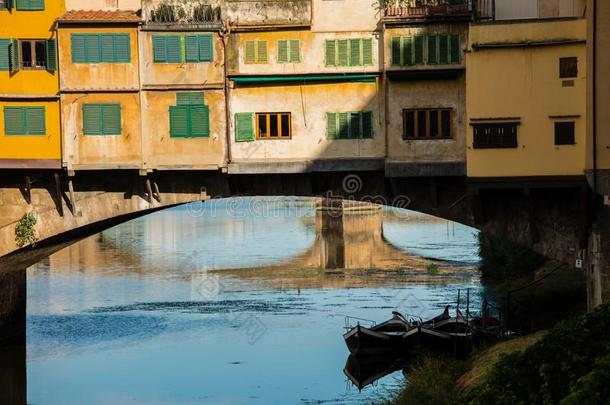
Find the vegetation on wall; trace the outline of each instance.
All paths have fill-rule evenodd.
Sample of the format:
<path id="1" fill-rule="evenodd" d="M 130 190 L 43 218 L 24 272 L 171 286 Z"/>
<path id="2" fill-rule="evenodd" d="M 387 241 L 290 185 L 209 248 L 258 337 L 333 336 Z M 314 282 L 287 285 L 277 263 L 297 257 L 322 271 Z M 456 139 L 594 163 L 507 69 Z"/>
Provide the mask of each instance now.
<path id="1" fill-rule="evenodd" d="M 20 248 L 29 245 L 34 246 L 38 240 L 36 233 L 35 228 L 37 221 L 36 217 L 34 213 L 26 213 L 18 222 L 15 227 L 15 239 L 17 244 Z"/>

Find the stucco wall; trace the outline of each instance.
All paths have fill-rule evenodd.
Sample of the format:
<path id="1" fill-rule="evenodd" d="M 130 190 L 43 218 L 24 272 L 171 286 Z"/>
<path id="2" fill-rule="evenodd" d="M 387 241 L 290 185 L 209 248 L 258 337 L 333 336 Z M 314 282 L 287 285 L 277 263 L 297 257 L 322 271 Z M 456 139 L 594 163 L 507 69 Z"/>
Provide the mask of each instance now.
<path id="1" fill-rule="evenodd" d="M 373 31 L 378 29 L 378 23 L 381 16 L 380 5 L 380 0 L 312 0 L 313 15 L 311 31 L 316 32 L 331 32 L 354 31 Z"/>
<path id="2" fill-rule="evenodd" d="M 254 1 L 240 0 L 224 0 L 224 7 L 225 16 L 230 25 L 237 26 L 282 25 L 306 25 L 310 23 L 311 19 L 311 0 L 258 0 Z"/>
<path id="3" fill-rule="evenodd" d="M 508 117 L 519 118 L 521 123 L 517 129 L 518 148 L 494 149 L 472 149 L 472 127 L 467 130 L 467 163 L 468 177 L 573 175 L 583 175 L 585 159 L 586 111 L 586 54 L 585 44 L 569 44 L 556 46 L 504 48 L 472 50 L 467 61 L 467 100 L 468 122 L 474 119 Z M 513 40 L 550 40 L 574 37 L 584 39 L 585 20 L 536 23 L 471 27 L 471 42 L 481 43 L 483 38 L 490 41 L 507 42 Z M 555 146 L 554 141 L 554 120 L 551 116 L 577 116 L 569 120 L 575 121 L 575 145 Z M 563 87 L 559 74 L 559 57 L 578 57 L 578 75 L 572 87 Z"/>
<path id="4" fill-rule="evenodd" d="M 142 91 L 142 128 L 145 135 L 143 147 L 145 168 L 179 168 L 183 167 L 204 168 L 217 168 L 225 163 L 226 144 L 225 109 L 223 90 L 205 90 L 204 95 L 204 103 L 209 106 L 210 116 L 210 138 L 170 138 L 169 117 L 169 105 L 176 105 L 176 92 L 170 91 Z"/>
<path id="5" fill-rule="evenodd" d="M 140 168 L 142 164 L 140 105 L 140 98 L 137 92 L 130 93 L 78 93 L 62 94 L 61 102 L 62 110 L 62 125 L 64 144 L 63 161 L 75 169 L 98 168 L 110 168 L 114 169 L 127 168 Z M 120 103 L 121 109 L 122 135 L 83 135 L 82 103 Z"/>
<path id="6" fill-rule="evenodd" d="M 150 85 L 162 85 L 173 86 L 215 84 L 222 84 L 224 80 L 224 74 L 223 70 L 224 66 L 223 55 L 224 50 L 222 40 L 218 34 L 212 33 L 213 37 L 214 56 L 212 62 L 190 63 L 154 63 L 152 39 L 155 35 L 171 35 L 200 34 L 196 32 L 174 32 L 166 33 L 146 31 L 141 31 L 140 36 L 141 58 L 141 80 L 143 86 Z"/>
<path id="7" fill-rule="evenodd" d="M 65 0 L 67 10 L 139 10 L 141 7 L 141 0 Z"/>
<path id="8" fill-rule="evenodd" d="M 137 28 L 130 28 L 92 25 L 91 28 L 62 28 L 58 29 L 59 63 L 61 73 L 60 80 L 60 86 L 62 90 L 96 90 L 139 89 L 138 34 Z M 93 34 L 98 33 L 130 33 L 131 63 L 72 63 L 71 44 L 71 33 Z"/>
<path id="9" fill-rule="evenodd" d="M 269 159 L 277 160 L 286 159 L 294 159 L 380 157 L 384 156 L 385 141 L 380 118 L 381 101 L 377 96 L 378 87 L 377 83 L 332 83 L 334 84 L 286 85 L 267 87 L 244 87 L 231 90 L 230 101 L 232 114 L 230 128 L 233 160 L 238 161 Z M 258 140 L 251 142 L 235 142 L 234 114 L 240 112 L 291 112 L 292 140 Z M 350 111 L 372 111 L 374 138 L 362 140 L 326 140 L 326 112 L 348 112 Z"/>

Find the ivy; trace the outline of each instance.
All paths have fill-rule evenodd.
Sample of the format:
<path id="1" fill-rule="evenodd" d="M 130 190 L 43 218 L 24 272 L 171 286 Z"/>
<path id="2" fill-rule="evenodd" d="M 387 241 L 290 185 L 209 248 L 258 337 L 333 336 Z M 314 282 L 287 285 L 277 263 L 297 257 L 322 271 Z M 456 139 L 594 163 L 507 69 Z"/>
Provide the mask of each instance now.
<path id="1" fill-rule="evenodd" d="M 18 222 L 15 227 L 15 240 L 17 244 L 20 248 L 28 245 L 35 246 L 38 239 L 36 234 L 35 227 L 37 223 L 37 219 L 34 213 L 26 213 Z"/>

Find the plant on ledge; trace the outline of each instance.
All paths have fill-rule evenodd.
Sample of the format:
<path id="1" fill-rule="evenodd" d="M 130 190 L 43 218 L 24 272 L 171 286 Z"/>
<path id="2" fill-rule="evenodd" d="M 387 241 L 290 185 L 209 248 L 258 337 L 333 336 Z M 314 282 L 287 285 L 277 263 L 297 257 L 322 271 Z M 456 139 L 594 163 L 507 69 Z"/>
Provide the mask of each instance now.
<path id="1" fill-rule="evenodd" d="M 38 239 L 36 235 L 35 226 L 37 222 L 36 217 L 34 213 L 27 213 L 17 222 L 15 229 L 15 239 L 17 244 L 20 248 L 28 245 L 35 246 Z"/>

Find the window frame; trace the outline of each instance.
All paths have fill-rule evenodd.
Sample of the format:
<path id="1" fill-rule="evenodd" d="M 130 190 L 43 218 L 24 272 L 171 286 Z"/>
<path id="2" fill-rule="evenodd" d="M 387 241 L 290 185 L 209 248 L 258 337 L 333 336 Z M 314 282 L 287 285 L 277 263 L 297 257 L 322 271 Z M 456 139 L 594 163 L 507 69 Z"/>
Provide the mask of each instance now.
<path id="1" fill-rule="evenodd" d="M 19 68 L 23 70 L 47 70 L 48 61 L 47 60 L 47 40 L 43 39 L 32 39 L 28 38 L 26 39 L 18 39 L 19 63 Z M 30 52 L 33 62 L 36 58 L 36 54 L 35 43 L 39 42 L 43 43 L 44 47 L 44 64 L 40 66 L 33 66 L 25 67 L 23 59 L 23 52 L 22 45 L 25 41 L 30 43 Z"/>
<path id="2" fill-rule="evenodd" d="M 7 4 L 7 0 L 0 0 L 0 11 L 8 11 L 9 9 Z"/>
<path id="3" fill-rule="evenodd" d="M 374 54 L 373 37 L 349 37 L 347 38 L 343 38 L 325 39 L 324 44 L 324 61 L 325 67 L 368 67 L 374 65 Z M 352 45 L 354 42 L 358 42 L 358 63 L 354 63 L 352 59 L 353 53 Z M 365 48 L 368 49 L 370 45 L 370 61 L 365 53 Z M 332 54 L 334 60 L 329 60 L 329 51 L 332 47 Z M 343 52 L 342 48 L 344 44 L 345 48 Z"/>
<path id="4" fill-rule="evenodd" d="M 4 131 L 4 136 L 35 136 L 42 137 L 47 135 L 46 118 L 46 106 L 25 106 L 5 105 L 3 108 Z M 24 133 L 7 133 L 6 116 L 6 110 L 18 110 L 22 116 L 23 120 L 24 129 L 25 129 Z M 43 119 L 42 124 L 42 129 L 37 130 L 33 130 L 28 124 L 27 115 L 28 115 L 27 110 L 33 110 L 42 111 L 42 115 Z"/>
<path id="5" fill-rule="evenodd" d="M 473 127 L 473 138 L 472 149 L 518 149 L 518 128 L 521 122 L 515 121 L 499 121 L 497 122 L 477 122 L 470 125 Z M 494 127 L 500 129 L 505 129 L 511 126 L 514 130 L 514 142 L 509 142 L 505 143 L 499 142 L 494 143 L 492 142 L 485 143 L 477 142 L 477 129 L 488 127 L 487 129 L 491 131 Z M 486 134 L 491 136 L 493 134 Z"/>
<path id="6" fill-rule="evenodd" d="M 98 32 L 94 33 L 78 32 L 73 32 L 70 34 L 71 64 L 130 64 L 134 62 L 131 46 L 131 33 L 127 32 Z M 83 60 L 79 61 L 75 60 L 74 47 L 74 40 L 76 37 L 80 37 L 84 40 L 83 47 Z M 102 37 L 112 37 L 112 56 L 111 60 L 104 59 Z M 98 60 L 89 60 L 89 54 L 88 45 L 89 41 L 92 37 L 96 37 L 96 41 Z M 120 55 L 118 44 L 120 38 L 127 39 L 126 60 L 123 59 L 119 60 L 118 55 Z"/>
<path id="7" fill-rule="evenodd" d="M 254 114 L 254 118 L 255 140 L 287 140 L 292 139 L 292 121 L 291 112 L 256 112 Z M 275 137 L 270 137 L 270 131 L 268 131 L 269 135 L 267 136 L 261 136 L 261 132 L 259 126 L 259 116 L 266 116 L 266 122 L 267 128 L 270 128 L 271 116 L 275 114 L 279 118 L 277 119 L 278 133 L 279 136 Z M 282 130 L 281 118 L 284 114 L 288 116 L 288 136 L 281 136 Z"/>
<path id="8" fill-rule="evenodd" d="M 83 103 L 81 106 L 81 111 L 82 119 L 81 117 L 82 133 L 83 136 L 123 136 L 123 117 L 122 104 L 117 102 L 99 102 L 97 103 Z M 99 133 L 86 133 L 85 116 L 85 106 L 96 107 L 100 109 L 99 116 Z M 106 131 L 104 123 L 105 122 L 104 115 L 104 106 L 111 106 L 115 107 L 118 106 L 119 131 L 118 133 Z"/>
<path id="9" fill-rule="evenodd" d="M 243 51 L 243 62 L 245 65 L 268 64 L 269 62 L 269 40 L 251 39 L 253 40 L 245 40 L 242 47 Z M 253 59 L 251 62 L 247 57 L 247 48 L 249 43 L 252 43 L 253 49 Z M 261 44 L 264 43 L 265 52 L 265 57 L 263 60 L 261 57 Z"/>
<path id="10" fill-rule="evenodd" d="M 438 108 L 404 108 L 402 111 L 402 120 L 403 124 L 402 139 L 405 140 L 453 140 L 453 133 L 454 109 L 450 107 L 440 107 Z M 431 112 L 437 112 L 437 128 L 439 136 L 430 136 L 431 132 L 430 122 Z M 407 130 L 408 126 L 407 125 L 408 121 L 407 114 L 411 112 L 414 113 L 413 130 L 418 135 L 409 136 Z M 423 112 L 425 113 L 425 136 L 419 136 L 419 129 L 418 125 L 419 119 L 419 114 Z M 443 122 L 443 112 L 449 112 L 448 136 L 442 136 Z"/>
<path id="11" fill-rule="evenodd" d="M 570 57 L 559 57 L 559 79 L 573 79 L 578 77 L 578 56 L 572 56 Z"/>
<path id="12" fill-rule="evenodd" d="M 567 146 L 576 144 L 576 121 L 572 120 L 566 120 L 562 121 L 554 121 L 554 146 Z M 565 142 L 562 140 L 558 143 L 558 136 L 562 136 L 560 128 L 563 126 L 567 126 L 571 127 L 571 142 Z"/>

